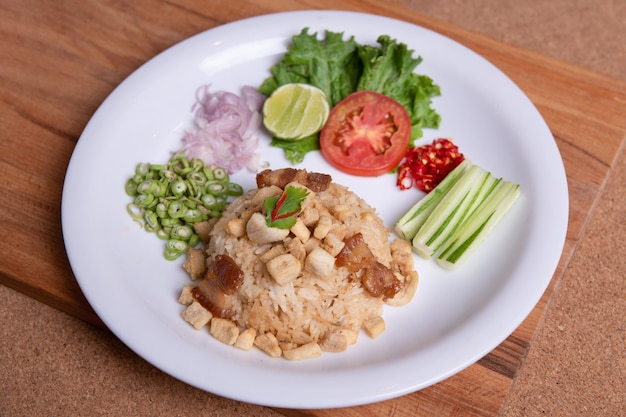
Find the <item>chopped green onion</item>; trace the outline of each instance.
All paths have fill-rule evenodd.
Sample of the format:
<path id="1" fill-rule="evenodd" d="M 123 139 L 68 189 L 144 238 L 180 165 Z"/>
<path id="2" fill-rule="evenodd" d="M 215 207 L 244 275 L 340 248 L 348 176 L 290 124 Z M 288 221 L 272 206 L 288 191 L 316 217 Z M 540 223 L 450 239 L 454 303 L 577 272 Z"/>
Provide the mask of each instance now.
<path id="1" fill-rule="evenodd" d="M 185 181 L 187 188 L 187 195 L 191 197 L 196 197 L 201 194 L 201 187 L 198 187 L 197 183 L 192 180 L 188 179 Z"/>
<path id="2" fill-rule="evenodd" d="M 195 223 L 203 220 L 203 214 L 200 210 L 196 209 L 187 209 L 184 214 L 183 217 L 184 221 L 188 222 L 189 223 Z"/>
<path id="3" fill-rule="evenodd" d="M 150 164 L 148 163 L 138 163 L 135 170 L 135 174 L 142 177 L 149 173 L 150 168 Z"/>
<path id="4" fill-rule="evenodd" d="M 196 209 L 198 208 L 198 204 L 194 200 L 190 199 L 186 199 L 185 202 L 184 201 L 186 207 L 192 209 Z"/>
<path id="5" fill-rule="evenodd" d="M 198 173 L 204 166 L 204 164 L 202 160 L 197 158 L 193 158 L 191 161 L 191 166 L 193 174 L 194 173 Z"/>
<path id="6" fill-rule="evenodd" d="M 138 192 L 138 187 L 135 181 L 134 182 L 132 178 L 128 180 L 127 181 L 125 185 L 125 191 L 128 196 L 130 196 L 135 197 Z"/>
<path id="7" fill-rule="evenodd" d="M 226 193 L 227 189 L 226 185 L 222 183 L 215 180 L 206 184 L 205 189 L 208 192 L 216 196 Z"/>
<path id="8" fill-rule="evenodd" d="M 178 180 L 171 184 L 171 189 L 172 193 L 176 196 L 181 196 L 187 189 L 187 184 L 185 180 L 181 179 Z"/>
<path id="9" fill-rule="evenodd" d="M 221 216 L 222 212 L 219 210 L 211 210 L 208 214 L 209 217 L 214 218 L 219 218 Z"/>
<path id="10" fill-rule="evenodd" d="M 173 201 L 170 201 L 168 207 L 167 212 L 171 218 L 182 218 L 184 215 L 186 208 L 185 203 L 181 200 L 177 200 Z"/>
<path id="11" fill-rule="evenodd" d="M 192 181 L 196 184 L 202 185 L 206 183 L 208 181 L 207 176 L 200 172 L 192 172 L 188 177 L 188 181 Z"/>
<path id="12" fill-rule="evenodd" d="M 171 230 L 168 228 L 160 228 L 160 229 L 156 231 L 156 234 L 159 239 L 164 240 L 168 240 L 170 237 Z"/>
<path id="13" fill-rule="evenodd" d="M 145 228 L 149 231 L 156 231 L 160 229 L 161 228 L 157 214 L 154 211 L 150 210 L 146 210 L 144 213 Z"/>
<path id="14" fill-rule="evenodd" d="M 241 185 L 234 183 L 228 183 L 227 186 L 226 194 L 230 196 L 241 196 L 243 193 L 243 189 Z"/>
<path id="15" fill-rule="evenodd" d="M 193 224 L 211 218 L 219 217 L 228 203 L 228 198 L 243 195 L 243 189 L 240 185 L 231 183 L 229 174 L 225 169 L 213 166 L 205 166 L 202 160 L 196 158 L 188 159 L 183 152 L 179 152 L 171 157 L 167 164 L 140 163 L 136 165 L 134 174 L 125 182 L 125 191 L 128 196 L 133 197 L 133 201 L 127 205 L 128 214 L 149 232 L 154 232 L 158 238 L 168 241 L 164 254 L 166 259 L 176 259 L 190 247 L 196 246 L 201 240 L 193 228 Z"/>
<path id="16" fill-rule="evenodd" d="M 166 248 L 164 251 L 164 259 L 172 261 L 178 259 L 183 253 L 181 252 L 170 250 Z"/>
<path id="17" fill-rule="evenodd" d="M 201 200 L 203 205 L 207 208 L 210 209 L 214 209 L 218 207 L 218 202 L 217 197 L 211 194 L 207 194 L 203 196 Z"/>
<path id="18" fill-rule="evenodd" d="M 229 176 L 227 171 L 224 169 L 220 167 L 215 167 L 213 170 L 214 179 L 220 181 L 224 182 L 229 180 Z"/>
<path id="19" fill-rule="evenodd" d="M 163 228 L 169 228 L 182 224 L 182 220 L 178 218 L 161 218 L 161 224 Z"/>
<path id="20" fill-rule="evenodd" d="M 156 198 L 157 197 L 161 197 L 165 196 L 168 190 L 168 188 L 169 184 L 167 183 L 168 182 L 155 180 L 156 186 L 153 192 Z"/>
<path id="21" fill-rule="evenodd" d="M 215 179 L 215 177 L 213 171 L 210 167 L 204 167 L 202 171 L 203 171 L 204 174 L 208 181 L 211 181 Z"/>
<path id="22" fill-rule="evenodd" d="M 216 196 L 218 207 L 221 210 L 226 207 L 227 203 L 227 200 L 225 196 L 223 195 L 218 195 Z"/>
<path id="23" fill-rule="evenodd" d="M 135 199 L 135 203 L 138 207 L 145 208 L 149 207 L 154 201 L 155 203 L 155 199 L 154 195 L 150 194 L 139 194 Z"/>
<path id="24" fill-rule="evenodd" d="M 177 177 L 176 173 L 172 170 L 171 169 L 167 169 L 162 171 L 161 170 L 160 175 L 164 178 L 169 179 L 173 179 L 177 178 Z"/>
<path id="25" fill-rule="evenodd" d="M 144 180 L 138 185 L 137 190 L 139 193 L 144 194 L 154 194 L 154 191 L 157 189 L 158 185 L 155 181 L 151 180 Z"/>
<path id="26" fill-rule="evenodd" d="M 194 233 L 194 231 L 192 227 L 186 224 L 182 225 L 177 225 L 171 228 L 170 237 L 173 239 L 177 239 L 181 240 L 188 241 Z"/>
<path id="27" fill-rule="evenodd" d="M 191 172 L 192 172 L 192 168 L 187 165 L 188 166 L 184 166 L 178 165 L 179 166 L 174 166 L 174 172 L 180 176 L 185 176 Z"/>
<path id="28" fill-rule="evenodd" d="M 142 219 L 143 217 L 143 212 L 144 210 L 140 207 L 139 207 L 134 203 L 131 203 L 127 204 L 127 211 L 132 218 L 135 219 Z"/>
<path id="29" fill-rule="evenodd" d="M 153 171 L 160 172 L 167 169 L 167 167 L 166 165 L 158 164 L 150 164 L 150 170 Z"/>
<path id="30" fill-rule="evenodd" d="M 217 197 L 212 194 L 206 194 L 202 196 L 201 200 L 203 205 L 208 208 L 211 208 L 217 204 Z"/>
<path id="31" fill-rule="evenodd" d="M 177 239 L 169 239 L 166 245 L 166 249 L 183 253 L 187 251 L 189 247 L 188 243 L 185 241 Z"/>
<path id="32" fill-rule="evenodd" d="M 200 236 L 197 234 L 195 233 L 191 235 L 189 241 L 189 247 L 195 247 L 200 241 Z"/>

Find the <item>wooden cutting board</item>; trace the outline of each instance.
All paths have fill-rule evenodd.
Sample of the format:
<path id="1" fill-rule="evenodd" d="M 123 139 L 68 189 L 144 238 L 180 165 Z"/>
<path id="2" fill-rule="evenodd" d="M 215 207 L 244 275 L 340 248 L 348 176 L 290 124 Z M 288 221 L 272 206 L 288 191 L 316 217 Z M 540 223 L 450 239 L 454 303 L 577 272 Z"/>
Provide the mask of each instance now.
<path id="1" fill-rule="evenodd" d="M 77 38 L 61 46 L 45 45 L 46 34 L 34 24 L 20 32 L 27 42 L 5 42 L 8 54 L 19 58 L 3 64 L 12 75 L 12 82 L 3 86 L 0 108 L 5 133 L 0 160 L 0 200 L 5 209 L 0 212 L 0 220 L 5 238 L 0 239 L 0 282 L 72 315 L 99 326 L 104 326 L 84 298 L 71 271 L 64 249 L 60 221 L 60 205 L 64 173 L 77 140 L 90 117 L 110 91 L 139 65 L 162 50 L 191 35 L 214 26 L 258 14 L 311 7 L 302 1 L 288 1 L 269 7 L 260 0 L 249 2 L 242 8 L 231 2 L 204 13 L 178 8 L 156 26 L 127 29 L 126 14 L 109 6 L 75 6 L 71 29 Z M 346 3 L 345 8 L 389 16 L 430 28 L 467 46 L 496 65 L 524 90 L 547 121 L 563 157 L 567 173 L 570 196 L 569 228 L 562 257 L 551 284 L 534 310 L 519 328 L 497 348 L 469 368 L 448 379 L 422 391 L 380 403 L 337 410 L 277 410 L 288 416 L 374 416 L 394 414 L 424 416 L 496 416 L 523 361 L 551 297 L 575 250 L 598 195 L 626 133 L 626 84 L 495 41 L 396 7 L 366 1 Z M 105 34 L 94 30 L 89 25 L 89 14 L 110 13 L 112 23 Z M 133 19 L 149 21 L 150 10 L 133 10 Z M 332 1 L 318 1 L 315 8 L 334 8 Z M 133 30 L 132 36 L 117 36 L 121 30 Z M 40 65 L 30 66 L 36 60 Z"/>

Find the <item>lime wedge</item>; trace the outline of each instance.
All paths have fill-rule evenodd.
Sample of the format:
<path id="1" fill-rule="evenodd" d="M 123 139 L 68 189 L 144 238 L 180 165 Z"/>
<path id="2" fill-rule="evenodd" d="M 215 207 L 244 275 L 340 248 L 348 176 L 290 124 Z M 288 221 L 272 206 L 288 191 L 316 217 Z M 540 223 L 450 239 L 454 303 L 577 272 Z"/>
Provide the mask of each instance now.
<path id="1" fill-rule="evenodd" d="M 311 85 L 299 83 L 291 83 L 278 87 L 263 104 L 263 123 L 270 133 L 277 138 L 288 140 L 297 140 L 314 134 L 320 131 L 326 122 L 330 109 L 328 101 L 323 91 Z"/>

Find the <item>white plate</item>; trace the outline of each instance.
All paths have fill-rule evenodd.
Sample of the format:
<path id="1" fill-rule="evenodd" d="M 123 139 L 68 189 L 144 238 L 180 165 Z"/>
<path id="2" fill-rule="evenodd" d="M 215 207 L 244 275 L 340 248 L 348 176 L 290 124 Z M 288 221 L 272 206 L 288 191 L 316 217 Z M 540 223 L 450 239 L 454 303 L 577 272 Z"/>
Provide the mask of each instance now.
<path id="1" fill-rule="evenodd" d="M 568 218 L 568 192 L 563 164 L 552 136 L 542 117 L 521 90 L 494 66 L 470 50 L 445 37 L 415 25 L 374 15 L 325 11 L 302 11 L 261 16 L 220 26 L 190 38 L 156 56 L 132 74 L 104 102 L 87 125 L 77 145 L 67 171 L 62 202 L 63 233 L 72 269 L 88 301 L 107 326 L 138 355 L 172 376 L 204 390 L 230 398 L 263 405 L 294 408 L 325 408 L 356 405 L 384 400 L 424 388 L 454 374 L 481 358 L 511 334 L 536 304 L 551 279 L 563 247 Z M 421 281 L 416 296 L 408 306 L 385 309 L 386 332 L 373 341 L 364 336 L 345 352 L 297 362 L 273 359 L 256 350 L 245 352 L 219 343 L 205 331 L 196 331 L 179 317 L 183 308 L 176 299 L 187 278 L 179 263 L 162 259 L 163 242 L 138 227 L 127 215 L 124 184 L 138 162 L 163 162 L 179 147 L 183 130 L 190 125 L 196 89 L 203 84 L 238 93 L 244 84 L 257 85 L 268 75 L 270 66 L 281 58 L 292 36 L 308 25 L 312 32 L 337 31 L 356 38 L 357 42 L 374 44 L 378 35 L 387 34 L 407 44 L 425 59 L 416 70 L 433 78 L 443 92 L 433 103 L 444 119 L 438 131 L 426 131 L 422 144 L 439 137 L 452 137 L 468 158 L 502 177 L 521 184 L 522 196 L 492 234 L 459 270 L 448 273 L 430 262 L 415 258 Z M 392 174 L 373 179 L 344 175 L 331 168 L 319 154 L 308 155 L 303 166 L 309 170 L 330 173 L 335 181 L 349 186 L 377 209 L 389 227 L 421 196 L 417 191 L 397 191 Z M 263 145 L 262 156 L 274 169 L 288 165 L 281 152 Z M 239 172 L 233 179 L 248 188 L 254 185 L 254 175 Z"/>

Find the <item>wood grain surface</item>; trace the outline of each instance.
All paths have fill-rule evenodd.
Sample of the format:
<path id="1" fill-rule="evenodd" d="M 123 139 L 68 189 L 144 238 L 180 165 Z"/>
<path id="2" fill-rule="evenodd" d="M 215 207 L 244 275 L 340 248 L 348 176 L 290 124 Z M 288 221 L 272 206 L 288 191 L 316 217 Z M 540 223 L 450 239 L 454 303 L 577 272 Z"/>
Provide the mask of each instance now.
<path id="1" fill-rule="evenodd" d="M 0 115 L 3 128 L 0 159 L 0 224 L 4 236 L 19 236 L 19 239 L 0 239 L 0 282 L 54 307 L 98 326 L 104 326 L 85 300 L 72 273 L 65 253 L 60 222 L 60 208 L 63 180 L 69 159 L 83 128 L 99 105 L 116 86 L 146 60 L 189 36 L 224 23 L 260 14 L 297 9 L 337 9 L 337 2 L 284 0 L 272 2 L 210 2 L 192 5 L 182 2 L 150 2 L 150 8 L 139 2 L 37 2 L 37 8 L 18 1 L 5 1 L 0 4 L 2 64 L 0 68 Z M 420 15 L 387 2 L 369 1 L 341 2 L 341 8 L 385 15 L 430 28 L 467 46 L 491 61 L 521 87 L 537 107 L 549 125 L 564 160 L 570 193 L 569 227 L 564 251 L 550 286 L 534 310 L 516 331 L 499 346 L 472 366 L 448 379 L 421 391 L 396 399 L 369 405 L 338 410 L 277 410 L 286 416 L 374 416 L 394 414 L 424 416 L 496 416 L 527 353 L 532 337 L 577 246 L 594 204 L 626 133 L 626 87 L 624 83 L 525 51 Z"/>

